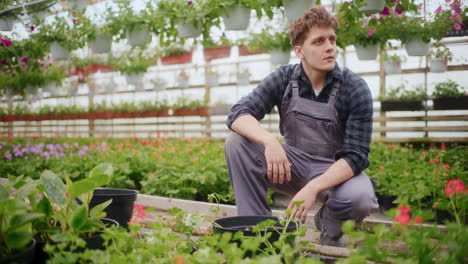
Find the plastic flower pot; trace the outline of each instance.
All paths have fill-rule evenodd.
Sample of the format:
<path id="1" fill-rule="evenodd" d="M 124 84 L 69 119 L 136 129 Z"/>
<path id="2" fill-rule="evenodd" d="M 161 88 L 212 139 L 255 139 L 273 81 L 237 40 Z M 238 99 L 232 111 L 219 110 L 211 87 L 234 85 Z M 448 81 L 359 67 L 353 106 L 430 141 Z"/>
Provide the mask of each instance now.
<path id="1" fill-rule="evenodd" d="M 34 263 L 37 242 L 33 239 L 32 240 L 28 247 L 22 251 L 15 254 L 5 259 L 0 259 L 0 264 L 7 264 L 14 263 L 25 264 Z"/>
<path id="2" fill-rule="evenodd" d="M 382 12 L 382 11 L 385 6 L 385 0 L 365 0 L 365 4 L 363 7 L 359 8 L 359 11 L 364 12 L 362 13 L 369 14 L 378 13 Z"/>
<path id="3" fill-rule="evenodd" d="M 302 15 L 305 11 L 306 10 L 313 6 L 314 1 L 308 0 L 285 0 L 281 1 L 283 2 L 284 11 L 289 22 L 296 19 Z"/>
<path id="4" fill-rule="evenodd" d="M 356 54 L 359 60 L 374 60 L 376 59 L 378 54 L 379 48 L 378 44 L 373 45 L 363 46 L 359 44 L 354 44 L 355 50 L 356 50 Z"/>
<path id="5" fill-rule="evenodd" d="M 238 7 L 234 7 L 227 9 L 227 15 L 223 15 L 223 20 L 225 27 L 226 30 L 244 30 L 248 27 L 250 19 L 250 12 L 251 10 L 245 7 L 241 6 L 236 6 Z"/>
<path id="6" fill-rule="evenodd" d="M 102 203 L 112 198 L 112 203 L 104 210 L 107 214 L 106 218 L 114 219 L 118 222 L 120 226 L 127 227 L 128 223 L 132 216 L 133 212 L 134 203 L 137 197 L 137 191 L 128 189 L 99 188 L 94 190 L 93 196 L 90 203 L 90 208 Z"/>
<path id="7" fill-rule="evenodd" d="M 279 239 L 281 233 L 286 227 L 286 232 L 290 233 L 296 231 L 298 227 L 296 222 L 290 222 L 287 227 L 282 226 L 279 221 L 277 217 L 271 216 L 236 216 L 230 217 L 222 218 L 215 220 L 212 226 L 213 230 L 213 233 L 217 233 L 221 234 L 226 232 L 234 234 L 241 231 L 244 236 L 257 236 L 257 234 L 251 229 L 258 224 L 266 220 L 273 220 L 277 223 L 272 227 L 267 227 L 266 232 L 271 234 L 267 240 L 272 244 Z M 265 245 L 262 245 L 261 248 L 265 248 Z M 288 242 L 293 243 L 293 240 Z M 263 235 L 264 231 L 261 232 Z"/>
<path id="8" fill-rule="evenodd" d="M 100 34 L 99 36 L 95 36 L 97 37 L 93 40 L 91 40 L 89 44 L 91 49 L 93 53 L 105 53 L 110 51 L 112 43 L 112 36 L 109 34 Z"/>
<path id="9" fill-rule="evenodd" d="M 265 53 L 265 52 L 258 49 L 249 50 L 246 45 L 240 45 L 239 48 L 239 56 L 244 56 L 255 55 Z"/>
<path id="10" fill-rule="evenodd" d="M 52 56 L 54 60 L 64 60 L 69 58 L 70 54 L 70 52 L 59 43 L 55 41 L 51 44 L 50 48 L 51 56 Z"/>
<path id="11" fill-rule="evenodd" d="M 403 101 L 399 100 L 401 101 L 382 101 L 381 104 L 381 111 L 419 111 L 424 110 L 423 102 L 420 100 L 411 100 Z"/>
<path id="12" fill-rule="evenodd" d="M 269 52 L 271 56 L 270 59 L 272 64 L 275 65 L 283 65 L 288 64 L 290 59 L 291 55 L 289 51 L 273 50 Z"/>
<path id="13" fill-rule="evenodd" d="M 463 110 L 468 109 L 468 96 L 461 96 L 459 97 L 453 97 L 437 98 L 433 99 L 433 109 L 436 110 Z"/>
<path id="14" fill-rule="evenodd" d="M 401 64 L 400 62 L 392 61 L 384 61 L 384 65 L 385 73 L 388 75 L 397 74 L 401 73 Z"/>
<path id="15" fill-rule="evenodd" d="M 178 55 L 174 55 L 166 56 L 161 58 L 161 62 L 164 66 L 165 65 L 184 64 L 193 62 L 192 61 L 192 52 L 186 52 L 188 53 L 183 53 Z"/>
<path id="16" fill-rule="evenodd" d="M 142 73 L 130 73 L 125 75 L 127 83 L 127 84 L 132 85 L 139 86 L 141 84 L 144 74 Z"/>
<path id="17" fill-rule="evenodd" d="M 429 67 L 431 72 L 434 73 L 441 73 L 445 72 L 447 67 L 445 58 L 434 58 L 429 61 Z"/>
<path id="18" fill-rule="evenodd" d="M 205 60 L 209 60 L 228 57 L 230 56 L 231 47 L 229 46 L 220 46 L 222 47 L 208 48 L 204 48 L 203 52 Z"/>
<path id="19" fill-rule="evenodd" d="M 128 30 L 127 33 L 127 40 L 129 45 L 134 46 L 143 46 L 147 44 L 150 37 L 150 33 L 148 27 L 144 25 L 136 27 L 132 30 Z"/>
<path id="20" fill-rule="evenodd" d="M 16 21 L 16 17 L 14 16 L 2 16 L 4 17 L 0 17 L 0 31 L 12 31 L 13 28 Z"/>
<path id="21" fill-rule="evenodd" d="M 88 0 L 69 0 L 69 8 L 73 8 L 75 6 L 79 9 L 81 9 L 86 8 L 88 4 Z"/>
<path id="22" fill-rule="evenodd" d="M 405 48 L 409 56 L 422 56 L 426 55 L 429 49 L 429 42 L 425 42 L 421 39 L 417 38 L 413 38 L 415 39 L 412 39 L 405 44 Z"/>
<path id="23" fill-rule="evenodd" d="M 202 32 L 202 28 L 200 24 L 196 27 L 191 23 L 179 22 L 177 25 L 177 29 L 179 37 L 182 38 L 193 38 L 199 36 Z"/>

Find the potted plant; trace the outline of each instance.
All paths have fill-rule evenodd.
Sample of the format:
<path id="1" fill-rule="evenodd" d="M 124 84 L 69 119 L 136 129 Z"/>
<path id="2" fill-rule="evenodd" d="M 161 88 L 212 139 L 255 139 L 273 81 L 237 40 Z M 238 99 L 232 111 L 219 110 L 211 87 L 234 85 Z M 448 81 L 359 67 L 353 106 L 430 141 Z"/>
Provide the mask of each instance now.
<path id="1" fill-rule="evenodd" d="M 192 51 L 187 49 L 183 48 L 183 46 L 177 44 L 173 44 L 163 49 L 162 54 L 163 52 L 163 57 L 161 57 L 161 63 L 164 65 L 182 64 L 191 63 L 192 61 Z"/>
<path id="2" fill-rule="evenodd" d="M 257 48 L 261 50 L 266 50 L 270 52 L 271 58 L 271 63 L 275 65 L 283 65 L 288 63 L 291 55 L 291 47 L 289 35 L 286 30 L 280 31 L 273 30 L 271 27 L 267 27 L 259 33 L 252 33 L 249 43 L 251 47 Z"/>
<path id="3" fill-rule="evenodd" d="M 417 86 L 412 90 L 407 89 L 404 84 L 398 86 L 389 90 L 390 91 L 383 96 L 380 96 L 379 99 L 381 102 L 381 111 L 419 111 L 424 109 L 423 101 L 426 96 L 425 92 L 422 86 Z"/>
<path id="4" fill-rule="evenodd" d="M 443 43 L 439 42 L 437 42 L 433 44 L 433 48 L 431 49 L 429 55 L 430 53 L 429 67 L 431 72 L 436 73 L 441 73 L 446 71 L 447 65 L 448 62 L 452 61 L 453 57 L 453 55 L 448 47 L 446 47 Z"/>
<path id="5" fill-rule="evenodd" d="M 92 52 L 97 54 L 102 53 L 106 53 L 110 51 L 111 49 L 112 43 L 112 39 L 113 35 L 110 27 L 106 25 L 99 27 L 96 25 L 90 25 L 89 28 L 88 35 L 87 33 L 87 38 L 89 42 L 89 47 L 91 48 Z"/>
<path id="6" fill-rule="evenodd" d="M 385 72 L 387 75 L 395 74 L 399 74 L 401 71 L 401 63 L 403 60 L 403 58 L 397 55 L 385 55 L 383 58 L 384 62 L 384 66 Z"/>
<path id="7" fill-rule="evenodd" d="M 429 49 L 429 44 L 433 36 L 435 36 L 430 22 L 421 17 L 408 17 L 398 26 L 398 37 L 405 46 L 406 51 L 409 56 L 422 56 L 426 55 Z"/>
<path id="8" fill-rule="evenodd" d="M 176 82 L 177 86 L 183 88 L 187 88 L 189 84 L 189 82 L 190 76 L 184 71 L 186 70 L 183 70 L 179 72 L 179 73 L 176 77 Z"/>
<path id="9" fill-rule="evenodd" d="M 179 97 L 176 102 L 172 107 L 174 111 L 173 117 L 174 116 L 207 116 L 208 114 L 208 109 L 205 104 L 202 100 L 192 99 L 188 97 Z"/>
<path id="10" fill-rule="evenodd" d="M 150 58 L 144 58 L 141 53 L 136 55 L 127 54 L 121 57 L 117 60 L 116 68 L 122 73 L 126 76 L 127 84 L 134 85 L 136 89 L 141 85 L 144 74 L 149 66 L 151 66 L 154 62 L 154 60 Z"/>
<path id="11" fill-rule="evenodd" d="M 468 109 L 468 95 L 465 94 L 464 89 L 461 85 L 456 82 L 452 80 L 441 82 L 436 83 L 433 94 L 431 94 L 435 97 L 433 100 L 433 106 L 434 110 L 449 110 Z"/>
<path id="12" fill-rule="evenodd" d="M 0 16 L 0 31 L 12 31 L 15 23 L 16 23 L 16 16 L 11 14 L 8 14 Z"/>
<path id="13" fill-rule="evenodd" d="M 164 79 L 160 77 L 158 77 L 150 79 L 150 82 L 154 85 L 154 89 L 157 91 L 161 91 L 166 89 L 167 87 L 167 81 Z"/>
<path id="14" fill-rule="evenodd" d="M 307 0 L 282 0 L 282 4 L 284 8 L 284 12 L 289 22 L 294 20 L 301 16 L 304 12 L 306 10 L 313 6 L 314 2 L 315 1 Z"/>
<path id="15" fill-rule="evenodd" d="M 239 0 L 235 1 L 226 1 L 225 3 L 221 2 L 220 5 L 223 9 L 222 12 L 223 22 L 226 30 L 244 30 L 248 27 L 250 19 L 250 14 L 252 9 L 255 9 L 258 2 L 256 1 L 242 1 Z"/>
<path id="16" fill-rule="evenodd" d="M 227 38 L 223 37 L 218 41 L 213 40 L 211 37 L 207 37 L 209 38 L 204 38 L 202 42 L 203 47 L 203 51 L 204 57 L 207 61 L 220 58 L 229 57 L 230 55 L 232 43 Z"/>
<path id="17" fill-rule="evenodd" d="M 356 1 L 356 5 L 360 6 L 359 7 L 359 11 L 363 12 L 364 14 L 368 15 L 376 13 L 381 13 L 385 6 L 386 2 L 385 0 L 359 0 L 361 1 Z"/>
<path id="18" fill-rule="evenodd" d="M 10 177 L 7 181 L 0 186 L 0 261 L 3 263 L 33 263 L 36 244 L 36 242 L 33 238 L 36 232 L 32 225 L 33 221 L 46 216 L 42 213 L 34 211 L 30 203 L 25 202 L 24 198 L 30 195 L 31 191 L 37 184 L 33 182 L 27 182 L 21 177 L 14 178 Z M 10 198 L 10 192 L 14 191 L 14 196 Z"/>

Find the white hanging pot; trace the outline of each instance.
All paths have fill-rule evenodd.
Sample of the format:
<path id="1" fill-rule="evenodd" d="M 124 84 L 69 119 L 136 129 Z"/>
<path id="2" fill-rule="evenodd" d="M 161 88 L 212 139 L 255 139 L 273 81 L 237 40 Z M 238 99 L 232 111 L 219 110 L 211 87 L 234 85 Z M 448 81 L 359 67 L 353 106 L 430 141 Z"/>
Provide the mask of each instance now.
<path id="1" fill-rule="evenodd" d="M 214 74 L 210 74 L 206 76 L 206 85 L 209 87 L 214 87 L 219 85 L 218 79 L 218 75 Z"/>
<path id="2" fill-rule="evenodd" d="M 357 56 L 359 60 L 375 60 L 377 57 L 379 49 L 379 45 L 378 44 L 365 46 L 365 47 L 359 44 L 354 44 L 356 51 Z"/>
<path id="3" fill-rule="evenodd" d="M 88 0 L 69 0 L 69 8 L 74 8 L 75 5 L 78 9 L 81 9 L 86 8 L 88 4 Z"/>
<path id="4" fill-rule="evenodd" d="M 136 27 L 132 30 L 128 30 L 127 33 L 127 38 L 129 45 L 134 46 L 142 46 L 146 45 L 149 39 L 150 35 L 149 28 L 144 25 Z"/>
<path id="5" fill-rule="evenodd" d="M 106 53 L 110 51 L 112 43 L 112 36 L 109 34 L 107 34 L 103 33 L 105 34 L 100 34 L 93 40 L 91 40 L 89 44 L 92 51 L 92 52 L 97 54 L 100 53 Z"/>
<path id="6" fill-rule="evenodd" d="M 51 56 L 52 56 L 54 60 L 63 60 L 68 59 L 70 55 L 70 51 L 69 51 L 65 48 L 59 43 L 55 41 L 51 44 L 50 48 Z"/>
<path id="7" fill-rule="evenodd" d="M 434 58 L 429 61 L 429 67 L 431 72 L 436 73 L 442 73 L 446 71 L 446 67 L 447 67 L 445 58 Z"/>
<path id="8" fill-rule="evenodd" d="M 129 73 L 125 75 L 127 83 L 127 84 L 132 85 L 133 85 L 137 88 L 142 83 L 143 75 L 145 74 L 141 73 Z"/>
<path id="9" fill-rule="evenodd" d="M 240 86 L 245 86 L 250 84 L 249 74 L 239 74 L 237 77 L 237 85 Z"/>
<path id="10" fill-rule="evenodd" d="M 44 91 L 49 93 L 52 96 L 56 96 L 57 94 L 57 86 L 55 82 L 51 82 L 49 83 L 44 87 Z"/>
<path id="11" fill-rule="evenodd" d="M 246 30 L 249 24 L 250 18 L 250 12 L 251 10 L 245 7 L 241 6 L 236 6 L 238 7 L 229 8 L 227 11 L 228 15 L 224 15 L 223 18 L 224 23 L 226 31 L 227 30 Z"/>
<path id="12" fill-rule="evenodd" d="M 180 38 L 193 38 L 199 36 L 202 32 L 202 28 L 200 24 L 196 27 L 191 23 L 179 22 L 177 25 L 178 34 Z"/>
<path id="13" fill-rule="evenodd" d="M 365 1 L 365 5 L 363 7 L 359 8 L 359 11 L 364 12 L 362 13 L 369 14 L 380 13 L 383 9 L 385 6 L 385 0 L 363 0 Z"/>
<path id="14" fill-rule="evenodd" d="M 48 9 L 44 10 L 41 10 L 33 13 L 30 15 L 35 15 L 41 20 L 43 20 L 50 14 Z"/>
<path id="15" fill-rule="evenodd" d="M 313 0 L 282 0 L 285 13 L 288 20 L 289 21 L 295 20 L 296 19 L 302 15 L 306 10 L 313 6 L 315 1 Z"/>
<path id="16" fill-rule="evenodd" d="M 406 43 L 405 48 L 409 56 L 422 56 L 426 55 L 429 49 L 429 42 L 425 42 L 421 39 L 419 38 L 416 38 L 412 39 Z"/>
<path id="17" fill-rule="evenodd" d="M 401 64 L 400 62 L 390 61 L 384 61 L 384 65 L 385 73 L 388 75 L 397 74 L 401 73 Z"/>
<path id="18" fill-rule="evenodd" d="M 14 16 L 1 16 L 0 19 L 0 31 L 12 31 L 13 28 L 16 21 L 16 17 Z"/>
<path id="19" fill-rule="evenodd" d="M 289 51 L 273 50 L 271 51 L 270 52 L 270 59 L 272 64 L 275 65 L 284 65 L 289 63 L 290 58 L 291 54 Z"/>

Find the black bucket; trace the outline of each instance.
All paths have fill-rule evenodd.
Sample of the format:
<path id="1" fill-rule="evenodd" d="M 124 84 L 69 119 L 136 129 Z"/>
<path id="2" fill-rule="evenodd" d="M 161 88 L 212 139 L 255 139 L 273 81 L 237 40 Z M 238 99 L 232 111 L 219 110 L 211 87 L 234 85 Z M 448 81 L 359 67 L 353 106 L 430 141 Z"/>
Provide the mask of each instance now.
<path id="1" fill-rule="evenodd" d="M 112 198 L 112 202 L 105 210 L 106 214 L 107 212 L 106 218 L 114 219 L 118 222 L 120 226 L 127 228 L 129 220 L 132 218 L 134 203 L 136 199 L 137 195 L 137 191 L 128 189 L 98 188 L 94 190 L 94 193 L 90 203 L 90 208 L 102 203 Z"/>
<path id="2" fill-rule="evenodd" d="M 271 236 L 267 240 L 272 243 L 278 240 L 282 231 L 286 228 L 286 232 L 289 233 L 294 232 L 298 227 L 297 223 L 293 221 L 289 222 L 288 227 L 281 225 L 278 218 L 273 216 L 236 216 L 234 217 L 221 218 L 214 221 L 213 228 L 213 233 L 223 233 L 227 232 L 234 233 L 241 231 L 244 236 L 256 236 L 257 234 L 251 230 L 252 228 L 263 221 L 271 219 L 275 221 L 275 225 L 271 227 L 267 227 L 266 232 L 271 232 Z M 287 241 L 292 244 L 295 241 Z"/>
<path id="3" fill-rule="evenodd" d="M 16 253 L 16 254 L 6 259 L 0 259 L 0 264 L 9 264 L 13 263 L 18 264 L 26 264 L 33 263 L 34 258 L 35 254 L 36 245 L 36 241 L 33 239 L 29 246 L 24 251 Z"/>

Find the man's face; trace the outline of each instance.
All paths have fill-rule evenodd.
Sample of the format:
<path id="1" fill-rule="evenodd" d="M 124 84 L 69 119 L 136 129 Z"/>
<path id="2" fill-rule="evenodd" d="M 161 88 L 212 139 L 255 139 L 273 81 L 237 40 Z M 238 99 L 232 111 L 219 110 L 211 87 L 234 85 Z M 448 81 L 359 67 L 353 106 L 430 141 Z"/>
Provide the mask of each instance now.
<path id="1" fill-rule="evenodd" d="M 336 37 L 334 29 L 331 27 L 324 26 L 320 27 L 317 26 L 310 29 L 305 40 L 303 44 L 299 46 L 294 46 L 294 50 L 298 58 L 302 60 L 304 67 L 308 67 L 315 71 L 324 72 L 329 72 L 333 70 L 335 66 L 336 52 Z"/>

